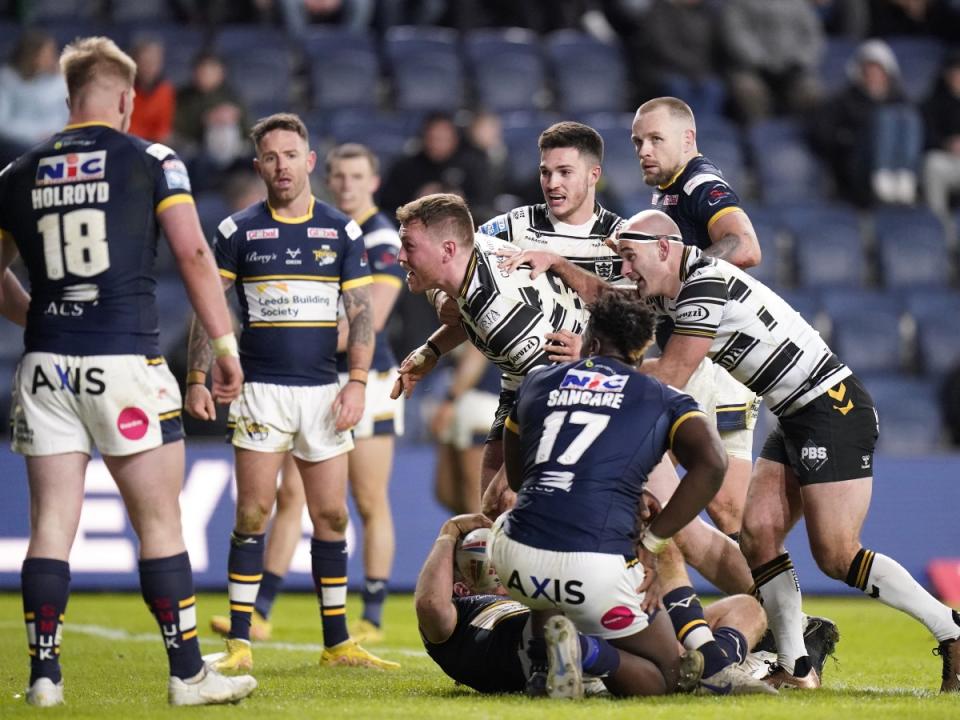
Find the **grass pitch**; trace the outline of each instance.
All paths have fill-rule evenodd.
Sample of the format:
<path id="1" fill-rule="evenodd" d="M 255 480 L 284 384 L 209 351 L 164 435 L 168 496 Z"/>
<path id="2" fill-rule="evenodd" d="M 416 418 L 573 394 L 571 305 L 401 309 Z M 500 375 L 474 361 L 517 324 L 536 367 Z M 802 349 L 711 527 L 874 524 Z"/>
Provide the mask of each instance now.
<path id="1" fill-rule="evenodd" d="M 256 674 L 261 685 L 253 696 L 238 706 L 174 709 L 166 706 L 166 663 L 156 626 L 138 595 L 74 594 L 69 602 L 63 644 L 67 706 L 43 711 L 27 706 L 23 698 L 28 670 L 20 597 L 0 593 L 0 718 L 52 717 L 139 720 L 183 714 L 223 718 L 244 715 L 261 720 L 276 718 L 486 718 L 532 720 L 558 713 L 560 718 L 643 718 L 647 720 L 699 720 L 824 718 L 939 718 L 960 719 L 960 695 L 939 696 L 941 663 L 930 651 L 936 644 L 921 625 L 879 603 L 863 599 L 805 599 L 806 611 L 833 617 L 842 631 L 836 661 L 827 661 L 823 689 L 814 693 L 782 693 L 779 697 L 719 698 L 677 697 L 632 700 L 592 699 L 576 703 L 503 696 L 482 696 L 455 684 L 422 652 L 410 595 L 390 597 L 386 611 L 387 642 L 370 648 L 385 657 L 402 663 L 401 671 L 386 673 L 359 669 L 319 668 L 320 624 L 314 596 L 295 594 L 280 595 L 275 611 L 273 640 L 255 647 Z M 226 610 L 226 595 L 201 595 L 198 603 L 203 653 L 217 652 L 223 644 L 207 629 L 210 615 Z M 350 596 L 348 616 L 359 617 L 359 598 Z"/>

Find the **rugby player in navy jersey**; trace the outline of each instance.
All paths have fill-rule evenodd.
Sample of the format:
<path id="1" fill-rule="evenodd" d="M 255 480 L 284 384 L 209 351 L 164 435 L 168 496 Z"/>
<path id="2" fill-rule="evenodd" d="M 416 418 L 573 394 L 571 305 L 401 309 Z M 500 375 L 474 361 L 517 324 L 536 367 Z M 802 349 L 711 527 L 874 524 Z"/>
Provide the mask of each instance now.
<path id="1" fill-rule="evenodd" d="M 508 482 L 518 495 L 515 507 L 495 521 L 488 555 L 511 596 L 533 609 L 535 626 L 559 610 L 583 633 L 597 636 L 632 657 L 633 673 L 629 680 L 613 675 L 606 683 L 615 694 L 659 695 L 675 691 L 680 660 L 670 618 L 656 611 L 661 602 L 656 584 L 657 557 L 670 547 L 671 561 L 682 569 L 682 560 L 669 539 L 694 519 L 720 487 L 727 461 L 715 427 L 692 398 L 636 370 L 654 335 L 654 312 L 637 296 L 614 290 L 595 296 L 583 342 L 584 360 L 532 370 L 520 387 L 504 431 L 504 457 Z M 672 576 L 666 600 L 674 613 L 674 600 L 685 599 L 684 626 L 700 625 L 709 638 L 698 648 L 705 658 L 703 690 L 722 694 L 771 692 L 737 666 L 737 659 L 724 652 L 703 621 L 703 613 L 687 582 L 677 586 Z M 647 477 L 670 449 L 688 471 L 668 503 L 655 514 L 638 538 L 638 519 L 646 512 L 642 494 Z M 549 619 L 546 626 L 547 640 L 556 624 Z"/>
<path id="2" fill-rule="evenodd" d="M 373 656 L 348 636 L 345 611 L 346 589 L 347 453 L 354 448 L 350 430 L 363 416 L 366 385 L 375 339 L 367 256 L 359 226 L 349 216 L 314 198 L 308 181 L 317 157 L 309 148 L 307 129 L 297 115 L 282 113 L 259 120 L 250 133 L 256 149 L 255 167 L 267 187 L 267 198 L 221 221 L 215 236 L 215 253 L 225 289 L 236 285 L 243 318 L 240 356 L 246 378 L 240 397 L 231 405 L 229 421 L 236 458 L 237 510 L 228 563 L 230 626 L 226 652 L 215 664 L 226 670 L 251 668 L 250 623 L 263 571 L 264 534 L 277 494 L 276 479 L 287 452 L 292 452 L 302 478 L 308 511 L 314 526 L 311 548 L 314 581 L 320 605 L 325 648 L 319 661 L 324 665 L 354 665 L 394 670 L 399 665 Z M 198 419 L 213 419 L 213 406 L 203 380 L 210 359 L 206 333 L 194 322 L 189 340 L 187 410 Z M 348 379 L 340 387 L 336 367 L 338 303 L 342 301 L 349 329 L 346 344 Z"/>
<path id="3" fill-rule="evenodd" d="M 543 638 L 534 637 L 530 608 L 510 598 L 498 579 L 493 589 L 473 587 L 471 578 L 460 575 L 455 568 L 456 547 L 465 535 L 478 528 L 489 528 L 492 522 L 483 514 L 462 514 L 444 522 L 417 579 L 415 605 L 420 633 L 428 654 L 451 679 L 483 693 L 508 693 L 525 691 L 533 696 L 572 697 L 579 695 L 582 684 L 586 694 L 597 694 L 596 684 L 589 688 L 582 675 L 607 678 L 611 686 L 621 694 L 634 694 L 643 682 L 644 665 L 637 659 L 597 637 L 579 634 L 569 624 Z M 716 652 L 730 655 L 735 660 L 741 659 L 749 645 L 758 639 L 766 626 L 764 612 L 756 600 L 745 594 L 719 600 L 703 611 L 695 597 L 687 602 L 688 636 L 692 637 L 712 626 L 723 646 L 715 642 Z M 689 586 L 681 555 L 674 550 L 659 557 L 658 572 L 668 588 Z M 487 578 L 492 568 L 488 556 L 478 562 L 477 577 Z M 694 685 L 699 672 L 688 674 L 688 688 Z M 743 679 L 740 671 L 727 671 L 723 674 Z M 695 667 L 701 660 L 692 652 L 689 660 Z M 704 657 L 713 648 L 703 647 Z M 737 685 L 737 691 L 742 692 L 745 685 Z M 549 668 L 545 674 L 540 668 L 545 665 Z M 674 641 L 674 652 L 680 652 Z"/>
<path id="4" fill-rule="evenodd" d="M 879 428 L 873 401 L 861 382 L 796 311 L 766 286 L 725 261 L 705 256 L 699 249 L 682 243 L 676 222 L 656 209 L 635 214 L 617 237 L 625 275 L 636 283 L 637 291 L 674 320 L 675 327 L 661 358 L 643 367 L 646 372 L 674 386 L 682 386 L 705 356 L 728 369 L 732 375 L 762 397 L 779 421 L 765 442 L 751 479 L 741 542 L 776 640 L 779 666 L 768 679 L 774 685 L 812 689 L 821 684 L 804 644 L 799 582 L 783 540 L 802 515 L 805 519 L 813 556 L 822 572 L 920 620 L 936 638 L 943 665 L 941 692 L 960 692 L 960 614 L 935 599 L 894 559 L 861 546 L 860 535 L 872 492 L 873 455 Z M 512 260 L 555 272 L 587 298 L 595 297 L 606 288 L 594 278 L 556 256 L 526 254 Z"/>
<path id="5" fill-rule="evenodd" d="M 18 251 L 26 263 L 32 295 L 26 315 L 25 352 L 14 384 L 12 449 L 25 455 L 30 492 L 31 535 L 20 577 L 31 664 L 27 703 L 40 706 L 60 705 L 64 699 L 59 649 L 70 584 L 69 555 L 81 515 L 86 467 L 96 447 L 120 490 L 139 541 L 139 573 L 143 597 L 159 623 L 169 663 L 168 701 L 175 706 L 239 701 L 257 686 L 252 676 L 228 678 L 207 667 L 199 652 L 192 573 L 181 530 L 179 496 L 183 480 L 184 454 L 178 385 L 159 354 L 155 280 L 151 271 L 161 228 L 168 240 L 200 323 L 214 340 L 214 398 L 222 403 L 237 397 L 243 379 L 226 304 L 216 280 L 216 268 L 200 228 L 185 167 L 170 148 L 127 135 L 134 99 L 135 62 L 106 37 L 89 37 L 69 43 L 59 59 L 68 89 L 71 124 L 9 165 L 0 174 L 1 305 L 8 317 L 23 318 L 26 295 L 6 270 Z"/>
<path id="6" fill-rule="evenodd" d="M 350 143 L 333 148 L 326 156 L 326 183 L 337 208 L 351 217 L 361 228 L 373 282 L 370 286 L 375 347 L 366 389 L 364 413 L 353 430 L 355 446 L 348 459 L 350 488 L 363 524 L 364 587 L 362 592 L 363 612 L 361 619 L 350 627 L 350 635 L 360 643 L 382 641 L 382 614 L 394 553 L 394 531 L 388 491 L 394 448 L 394 437 L 403 433 L 403 403 L 389 399 L 397 363 L 389 343 L 386 323 L 400 292 L 405 273 L 397 262 L 400 240 L 394 224 L 375 206 L 374 195 L 380 182 L 378 158 L 364 145 Z M 271 631 L 269 618 L 276 596 L 301 536 L 301 516 L 305 500 L 300 477 L 294 462 L 284 462 L 275 515 L 266 540 L 263 577 L 257 595 L 250 633 L 253 640 L 267 640 Z M 347 342 L 350 328 L 343 317 L 339 318 L 337 368 L 342 382 L 348 382 Z M 218 633 L 229 635 L 230 617 L 214 616 L 210 624 Z"/>

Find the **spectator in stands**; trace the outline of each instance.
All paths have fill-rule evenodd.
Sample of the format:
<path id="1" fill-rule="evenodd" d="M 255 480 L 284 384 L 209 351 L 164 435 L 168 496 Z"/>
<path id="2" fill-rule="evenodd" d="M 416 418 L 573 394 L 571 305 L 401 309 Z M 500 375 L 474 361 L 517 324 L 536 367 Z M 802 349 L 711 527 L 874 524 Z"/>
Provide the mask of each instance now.
<path id="1" fill-rule="evenodd" d="M 903 90 L 898 62 L 890 47 L 883 40 L 872 39 L 861 44 L 847 67 L 848 84 L 816 114 L 814 136 L 817 146 L 832 161 L 840 194 L 861 206 L 875 203 L 913 203 L 916 195 L 917 176 L 923 140 L 923 127 L 919 112 L 908 101 Z"/>
<path id="2" fill-rule="evenodd" d="M 58 66 L 57 44 L 51 36 L 41 30 L 29 29 L 21 33 L 8 63 L 0 69 L 0 165 L 4 166 L 32 146 L 63 128 L 68 119 L 68 109 L 65 103 L 66 87 Z"/>
<path id="3" fill-rule="evenodd" d="M 870 0 L 870 34 L 874 36 L 903 35 L 919 35 L 936 36 L 955 41 L 960 39 L 960 5 L 954 0 Z"/>
<path id="4" fill-rule="evenodd" d="M 240 158 L 247 155 L 249 150 L 245 137 L 248 124 L 244 103 L 227 81 L 225 65 L 219 56 L 209 51 L 202 51 L 194 60 L 190 84 L 178 90 L 176 97 L 176 109 L 174 117 L 174 128 L 180 152 L 193 160 L 191 177 L 196 179 L 198 185 L 207 177 L 218 174 L 228 169 Z"/>
<path id="5" fill-rule="evenodd" d="M 474 114 L 466 130 L 466 145 L 480 155 L 480 162 L 484 163 L 489 171 L 486 192 L 488 199 L 494 199 L 505 191 L 508 156 L 509 152 L 504 140 L 502 122 L 498 114 L 486 111 L 481 111 Z"/>
<path id="6" fill-rule="evenodd" d="M 370 27 L 376 10 L 377 0 L 262 0 L 269 4 L 276 4 L 280 12 L 282 23 L 289 34 L 294 37 L 302 37 L 311 23 L 335 24 L 354 32 L 360 32 Z"/>
<path id="7" fill-rule="evenodd" d="M 175 90 L 172 83 L 164 77 L 165 48 L 161 40 L 147 39 L 136 44 L 132 51 L 133 58 L 137 64 L 137 74 L 135 86 L 136 98 L 131 122 L 130 133 L 152 141 L 168 143 L 172 130 L 175 105 Z"/>
<path id="8" fill-rule="evenodd" d="M 925 200 L 929 207 L 942 217 L 946 217 L 949 213 L 951 193 L 960 192 L 960 48 L 950 53 L 945 62 L 940 80 L 933 92 L 923 105 L 926 134 L 926 151 L 923 167 L 923 183 Z"/>
<path id="9" fill-rule="evenodd" d="M 860 39 L 866 36 L 870 25 L 870 15 L 869 0 L 811 0 L 821 23 L 828 35 Z"/>
<path id="10" fill-rule="evenodd" d="M 821 90 L 817 75 L 817 68 L 824 46 L 824 32 L 814 10 L 807 0 L 727 0 L 721 11 L 720 20 L 721 41 L 727 56 L 728 80 L 734 114 L 741 120 L 748 123 L 763 119 L 777 112 L 801 113 L 813 107 L 820 98 Z"/>
<path id="11" fill-rule="evenodd" d="M 425 194 L 439 192 L 438 188 L 464 196 L 470 205 L 489 207 L 492 200 L 489 184 L 490 170 L 484 157 L 463 142 L 457 127 L 449 113 L 436 112 L 428 115 L 423 123 L 419 150 L 414 154 L 397 160 L 388 173 L 381 191 L 380 207 L 390 214 L 400 206 Z"/>

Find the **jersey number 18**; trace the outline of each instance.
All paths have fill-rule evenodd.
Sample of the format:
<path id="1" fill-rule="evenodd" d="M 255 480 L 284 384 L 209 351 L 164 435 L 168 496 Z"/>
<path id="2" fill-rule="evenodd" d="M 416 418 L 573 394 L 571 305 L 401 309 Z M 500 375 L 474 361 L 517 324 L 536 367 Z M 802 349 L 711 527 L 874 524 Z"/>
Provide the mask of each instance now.
<path id="1" fill-rule="evenodd" d="M 106 271 L 110 265 L 104 210 L 86 208 L 70 211 L 63 214 L 55 213 L 46 214 L 38 220 L 37 227 L 43 238 L 43 248 L 48 279 L 60 280 L 68 273 L 82 277 L 91 277 Z"/>

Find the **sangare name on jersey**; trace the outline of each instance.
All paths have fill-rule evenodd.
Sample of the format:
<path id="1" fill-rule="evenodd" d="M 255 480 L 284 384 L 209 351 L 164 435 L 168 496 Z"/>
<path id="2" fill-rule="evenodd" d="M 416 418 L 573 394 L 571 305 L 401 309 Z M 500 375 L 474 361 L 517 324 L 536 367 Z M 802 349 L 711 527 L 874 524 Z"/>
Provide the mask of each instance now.
<path id="1" fill-rule="evenodd" d="M 513 243 L 522 249 L 547 250 L 562 256 L 579 267 L 608 281 L 613 282 L 620 280 L 622 261 L 616 252 L 605 244 L 604 240 L 614 235 L 623 221 L 619 216 L 597 204 L 591 217 L 584 224 L 572 225 L 558 220 L 549 210 L 545 203 L 535 205 L 521 206 L 494 218 L 479 227 L 479 232 Z"/>
<path id="2" fill-rule="evenodd" d="M 529 267 L 521 267 L 507 275 L 498 266 L 497 251 L 511 248 L 510 243 L 479 233 L 475 237 L 475 246 L 460 293 L 457 299 L 463 326 L 474 345 L 503 371 L 502 388 L 514 390 L 530 368 L 549 362 L 544 346 L 546 333 L 567 329 L 579 335 L 584 328 L 589 314 L 578 295 L 551 272 L 544 272 L 531 281 Z"/>
<path id="3" fill-rule="evenodd" d="M 336 352 L 338 304 L 341 291 L 371 283 L 361 229 L 350 218 L 327 204 L 312 199 L 308 214 L 299 218 L 286 218 L 276 215 L 265 202 L 259 202 L 225 219 L 218 228 L 215 240 L 215 253 L 222 276 L 235 280 L 241 307 L 244 330 L 240 342 L 241 361 L 247 380 L 286 385 L 322 385 L 337 381 L 335 356 Z"/>
<path id="4" fill-rule="evenodd" d="M 25 338 L 26 351 L 44 351 L 76 356 L 115 354 L 158 355 L 158 321 L 155 294 L 156 283 L 151 274 L 159 232 L 156 216 L 171 205 L 192 200 L 189 181 L 184 165 L 169 147 L 126 135 L 101 122 L 69 126 L 16 160 L 0 173 L 0 227 L 5 235 L 12 237 L 28 269 L 31 295 Z"/>
<path id="5" fill-rule="evenodd" d="M 851 371 L 836 357 L 814 328 L 774 292 L 730 263 L 703 255 L 699 249 L 690 247 L 683 250 L 681 291 L 673 302 L 661 297 L 655 300 L 661 310 L 674 319 L 674 334 L 713 338 L 708 356 L 763 399 L 776 415 L 787 414 L 803 406 L 849 375 Z"/>
<path id="6" fill-rule="evenodd" d="M 536 370 L 522 384 L 506 427 L 519 435 L 523 482 L 518 498 L 505 527 L 509 537 L 529 546 L 565 552 L 600 552 L 633 556 L 636 537 L 636 517 L 642 489 L 648 474 L 670 447 L 677 428 L 689 418 L 703 414 L 694 400 L 612 357 L 599 356 Z"/>

